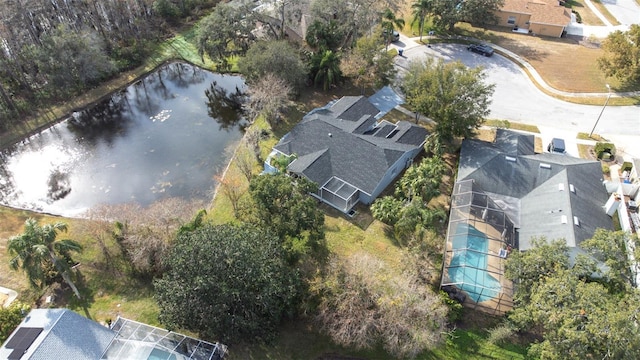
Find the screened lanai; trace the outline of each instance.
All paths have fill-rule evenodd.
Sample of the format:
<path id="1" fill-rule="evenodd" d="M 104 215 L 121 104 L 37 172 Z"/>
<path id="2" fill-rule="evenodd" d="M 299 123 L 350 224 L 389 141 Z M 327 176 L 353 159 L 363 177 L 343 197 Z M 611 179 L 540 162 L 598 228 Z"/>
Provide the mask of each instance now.
<path id="1" fill-rule="evenodd" d="M 351 209 L 358 201 L 358 189 L 344 181 L 334 176 L 318 189 L 318 195 L 321 199 L 338 209 L 345 212 Z"/>
<path id="2" fill-rule="evenodd" d="M 465 305 L 495 313 L 504 313 L 512 308 L 512 283 L 504 277 L 504 261 L 513 250 L 517 249 L 516 233 L 514 223 L 504 209 L 478 187 L 473 180 L 465 180 L 455 183 L 452 196 L 450 217 L 445 248 L 442 287 L 450 293 L 454 292 L 466 295 Z"/>
<path id="3" fill-rule="evenodd" d="M 105 360 L 118 359 L 173 360 L 184 360 L 188 359 L 199 360 L 222 360 L 226 352 L 226 346 L 218 343 L 211 343 L 173 332 L 120 317 L 112 324 L 111 329 L 117 333 L 101 359 Z"/>

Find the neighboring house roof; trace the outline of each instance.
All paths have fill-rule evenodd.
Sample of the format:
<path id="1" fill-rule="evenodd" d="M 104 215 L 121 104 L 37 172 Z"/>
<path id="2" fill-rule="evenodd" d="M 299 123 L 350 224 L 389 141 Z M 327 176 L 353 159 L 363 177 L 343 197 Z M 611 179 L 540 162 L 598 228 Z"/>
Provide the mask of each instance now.
<path id="1" fill-rule="evenodd" d="M 458 177 L 458 181 L 473 179 L 480 188 L 502 206 L 519 230 L 519 249 L 525 250 L 530 248 L 530 238 L 537 236 L 544 236 L 549 239 L 565 238 L 569 247 L 577 247 L 583 241 L 590 238 L 597 228 L 612 229 L 612 222 L 603 207 L 608 197 L 602 183 L 602 171 L 598 162 L 591 161 L 558 154 L 533 154 L 533 136 L 522 135 L 498 129 L 495 144 L 477 140 L 464 140 L 461 150 Z M 578 224 L 574 224 L 574 216 Z"/>
<path id="2" fill-rule="evenodd" d="M 34 309 L 27 316 L 16 330 L 0 349 L 0 359 L 27 359 L 31 360 L 66 359 L 99 359 L 116 334 L 108 328 L 86 318 L 70 310 L 64 309 Z M 22 351 L 18 351 L 12 344 L 20 342 L 19 337 L 26 331 L 20 331 L 21 328 L 28 329 L 42 329 L 31 342 L 22 344 Z"/>
<path id="3" fill-rule="evenodd" d="M 279 141 L 275 149 L 287 155 L 296 154 L 297 158 L 288 167 L 289 171 L 302 174 L 321 186 L 334 176 L 368 194 L 372 194 L 390 167 L 405 153 L 423 145 L 427 132 L 424 128 L 402 121 L 395 124 L 385 121 L 378 122 L 375 117 L 380 111 L 363 96 L 346 96 L 329 106 L 317 111 L 313 111 L 306 115 L 301 122 Z"/>
<path id="4" fill-rule="evenodd" d="M 571 20 L 571 13 L 570 9 L 560 5 L 557 0 L 505 0 L 503 5 L 500 11 L 524 14 L 530 15 L 529 23 L 535 23 L 562 26 L 566 26 L 570 24 Z"/>
<path id="5" fill-rule="evenodd" d="M 166 358 L 175 359 L 187 358 L 197 360 L 218 360 L 223 358 L 226 352 L 226 346 L 219 344 L 213 344 L 166 330 L 119 317 L 109 328 L 67 309 L 33 309 L 0 348 L 0 359 L 21 360 L 77 359 L 88 360 L 117 360 L 141 360 Z"/>

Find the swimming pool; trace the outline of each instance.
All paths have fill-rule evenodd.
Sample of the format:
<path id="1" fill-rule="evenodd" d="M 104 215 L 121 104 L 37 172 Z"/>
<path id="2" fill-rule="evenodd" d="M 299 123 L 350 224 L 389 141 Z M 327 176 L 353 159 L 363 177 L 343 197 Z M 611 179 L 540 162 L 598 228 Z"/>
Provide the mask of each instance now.
<path id="1" fill-rule="evenodd" d="M 488 253 L 488 240 L 485 234 L 468 224 L 458 224 L 452 240 L 454 255 L 449 265 L 448 271 L 449 277 L 451 282 L 456 284 L 457 287 L 465 291 L 476 303 L 486 301 L 498 296 L 501 290 L 500 282 L 487 271 Z"/>
<path id="2" fill-rule="evenodd" d="M 163 350 L 156 348 L 154 348 L 147 359 L 148 360 L 177 360 L 176 356 L 175 355 Z"/>

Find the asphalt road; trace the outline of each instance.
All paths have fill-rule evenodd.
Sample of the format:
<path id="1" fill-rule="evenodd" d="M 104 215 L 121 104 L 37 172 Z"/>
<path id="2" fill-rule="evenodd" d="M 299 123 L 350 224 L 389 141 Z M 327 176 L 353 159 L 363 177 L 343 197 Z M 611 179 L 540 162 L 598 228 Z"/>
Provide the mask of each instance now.
<path id="1" fill-rule="evenodd" d="M 404 56 L 395 61 L 401 68 L 407 66 L 410 61 L 419 61 L 429 56 L 442 58 L 446 61 L 460 60 L 469 67 L 482 66 L 486 71 L 486 82 L 496 85 L 490 108 L 491 112 L 490 118 L 537 125 L 547 129 L 556 129 L 564 134 L 582 132 L 590 133 L 604 106 L 580 105 L 559 100 L 549 96 L 538 89 L 515 63 L 497 54 L 487 57 L 467 51 L 465 45 L 455 44 L 436 44 L 429 47 L 421 45 L 406 39 L 402 39 L 403 43 L 397 45 L 404 48 Z M 640 143 L 640 137 L 634 140 L 633 137 L 640 136 L 640 106 L 606 106 L 594 132 L 606 136 L 624 138 L 627 146 L 634 157 L 640 157 L 640 144 L 637 150 L 631 150 L 636 142 Z"/>
<path id="2" fill-rule="evenodd" d="M 604 0 L 600 2 L 602 2 L 610 13 L 623 25 L 628 25 L 640 23 L 640 6 L 633 0 Z"/>

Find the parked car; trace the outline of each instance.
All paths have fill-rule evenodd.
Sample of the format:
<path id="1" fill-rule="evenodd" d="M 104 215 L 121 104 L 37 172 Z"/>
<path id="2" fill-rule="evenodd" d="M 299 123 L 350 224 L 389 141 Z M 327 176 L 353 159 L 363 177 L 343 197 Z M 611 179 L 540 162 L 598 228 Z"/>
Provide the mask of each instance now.
<path id="1" fill-rule="evenodd" d="M 475 44 L 471 44 L 466 48 L 470 51 L 483 55 L 487 57 L 492 56 L 494 52 L 494 50 L 491 46 Z"/>
<path id="2" fill-rule="evenodd" d="M 392 42 L 396 42 L 400 40 L 400 35 L 398 31 L 394 30 L 392 32 L 391 37 L 388 37 L 388 31 L 385 29 L 382 34 L 384 38 L 388 41 Z"/>
<path id="3" fill-rule="evenodd" d="M 564 154 L 566 151 L 565 143 L 563 139 L 555 138 L 553 138 L 549 144 L 547 148 L 548 152 Z"/>

